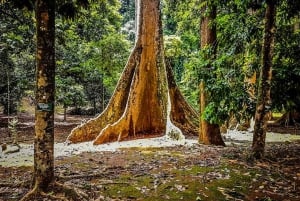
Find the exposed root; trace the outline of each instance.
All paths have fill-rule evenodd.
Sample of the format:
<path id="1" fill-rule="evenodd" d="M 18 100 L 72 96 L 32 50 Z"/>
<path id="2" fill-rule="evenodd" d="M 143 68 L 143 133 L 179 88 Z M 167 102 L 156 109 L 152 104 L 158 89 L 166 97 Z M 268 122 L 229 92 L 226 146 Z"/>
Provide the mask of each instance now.
<path id="1" fill-rule="evenodd" d="M 68 199 L 64 197 L 60 197 L 53 195 L 42 192 L 41 191 L 40 195 L 45 198 L 47 198 L 51 200 L 66 201 L 68 201 Z"/>
<path id="2" fill-rule="evenodd" d="M 47 198 L 51 200 L 72 201 L 85 201 L 89 200 L 87 195 L 83 192 L 78 189 L 72 188 L 68 186 L 61 184 L 57 182 L 54 182 L 49 188 L 50 191 L 51 189 L 51 193 L 49 193 L 45 192 L 39 188 L 38 187 L 37 185 L 20 200 L 20 201 L 24 201 L 41 200 L 41 198 Z M 62 194 L 64 196 L 56 196 Z"/>
<path id="3" fill-rule="evenodd" d="M 123 117 L 121 120 L 122 121 L 117 121 L 115 124 L 111 125 L 110 124 L 102 130 L 98 137 L 95 139 L 94 144 L 94 145 L 101 144 L 108 142 L 116 141 L 120 141 L 125 138 L 129 136 L 128 135 L 129 130 L 125 128 L 127 128 L 129 127 L 125 125 L 126 123 L 126 122 Z"/>
<path id="4" fill-rule="evenodd" d="M 107 125 L 112 124 L 117 121 L 121 117 L 124 112 L 126 105 L 131 84 L 131 81 L 135 72 L 135 68 L 139 61 L 140 48 L 136 48 L 132 53 L 124 70 L 112 97 L 111 98 L 106 109 L 98 116 L 96 118 L 92 119 L 85 123 L 73 129 L 67 139 L 67 141 L 70 141 L 71 143 L 75 143 L 94 140 L 99 134 Z"/>
<path id="5" fill-rule="evenodd" d="M 2 152 L 5 154 L 10 154 L 14 153 L 19 152 L 21 148 L 19 144 L 17 143 L 12 143 L 12 147 L 11 145 L 9 146 L 4 147 L 6 148 L 5 151 Z M 3 146 L 2 149 L 3 151 Z M 15 148 L 12 148 L 13 147 Z"/>
<path id="6" fill-rule="evenodd" d="M 198 135 L 199 115 L 186 101 L 183 96 L 178 87 L 175 81 L 172 71 L 172 69 L 169 62 L 166 62 L 166 67 L 167 77 L 169 92 L 171 103 L 171 117 L 172 123 L 176 126 L 182 131 L 185 136 L 196 136 Z"/>
<path id="7" fill-rule="evenodd" d="M 55 184 L 59 189 L 61 191 L 64 193 L 66 197 L 72 198 L 72 200 L 79 201 L 88 200 L 88 195 L 86 194 L 82 191 L 78 189 L 72 188 L 68 186 L 61 184 L 57 182 L 55 182 Z"/>
<path id="8" fill-rule="evenodd" d="M 35 198 L 36 198 L 38 194 L 40 194 L 36 185 L 31 191 L 26 194 L 25 193 L 25 197 L 24 195 L 23 198 L 19 201 L 26 201 L 35 200 Z"/>
<path id="9" fill-rule="evenodd" d="M 140 1 L 140 5 L 138 9 L 139 17 L 142 21 L 137 25 L 138 34 L 135 46 L 115 91 L 105 111 L 95 119 L 89 121 L 79 127 L 74 129 L 68 138 L 68 140 L 74 143 L 78 142 L 94 140 L 94 145 L 114 141 L 118 141 L 145 136 L 145 138 L 155 135 L 164 135 L 169 125 L 173 128 L 177 127 L 179 129 L 169 129 L 177 133 L 183 133 L 187 135 L 197 135 L 198 119 L 197 115 L 186 102 L 180 92 L 171 73 L 166 73 L 166 69 L 164 57 L 160 10 L 160 1 L 155 0 L 151 1 Z M 169 105 L 171 109 L 168 110 Z"/>

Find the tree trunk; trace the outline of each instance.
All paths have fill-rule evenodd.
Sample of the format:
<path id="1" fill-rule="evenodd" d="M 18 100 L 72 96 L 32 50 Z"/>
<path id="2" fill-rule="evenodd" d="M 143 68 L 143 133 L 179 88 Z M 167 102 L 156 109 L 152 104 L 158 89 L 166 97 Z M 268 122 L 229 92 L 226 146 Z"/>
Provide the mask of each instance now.
<path id="1" fill-rule="evenodd" d="M 63 107 L 64 111 L 63 120 L 65 123 L 67 120 L 67 107 L 68 107 L 65 103 Z"/>
<path id="2" fill-rule="evenodd" d="M 37 50 L 36 57 L 37 61 L 36 80 L 36 98 L 37 104 L 35 114 L 35 128 L 34 151 L 34 177 L 35 187 L 45 192 L 48 186 L 54 179 L 54 108 L 55 86 L 55 1 L 43 0 L 38 0 L 36 4 L 36 16 L 37 38 Z"/>
<path id="3" fill-rule="evenodd" d="M 201 89 L 200 96 L 200 114 L 201 112 L 200 118 L 199 141 L 203 142 L 205 144 L 210 144 L 226 146 L 221 136 L 219 124 L 212 124 L 205 120 L 202 116 L 206 106 L 209 99 L 208 94 L 206 94 L 205 89 L 205 85 L 203 81 L 201 84 L 200 82 L 200 91 Z M 200 26 L 201 26 L 200 30 L 201 38 L 201 48 L 205 48 L 208 47 L 212 48 L 212 53 L 209 55 L 207 55 L 207 59 L 213 59 L 215 58 L 216 50 L 216 27 L 214 23 L 214 21 L 216 17 L 216 12 L 217 10 L 215 5 L 210 5 L 209 11 L 208 15 L 201 18 Z M 208 5 L 207 4 L 206 9 L 208 9 Z"/>
<path id="4" fill-rule="evenodd" d="M 264 154 L 265 142 L 267 126 L 266 114 L 267 114 L 270 108 L 271 103 L 270 92 L 272 72 L 272 63 L 273 49 L 275 29 L 275 23 L 276 9 L 275 2 L 271 0 L 266 0 L 267 6 L 265 14 L 265 19 L 264 38 L 262 52 L 262 64 L 260 74 L 260 79 L 258 93 L 258 97 L 256 109 L 254 131 L 252 149 L 253 156 L 257 159 L 262 158 Z"/>
<path id="5" fill-rule="evenodd" d="M 209 13 L 207 14 L 208 15 L 202 14 L 206 16 L 201 17 L 200 24 L 200 43 L 201 48 L 208 47 L 206 46 L 211 46 L 211 47 L 213 51 L 212 55 L 215 56 L 216 52 L 216 37 L 217 39 L 215 21 L 217 13 L 217 9 L 216 6 L 212 5 L 211 4 L 210 9 L 208 5 L 203 10 L 203 12 L 206 12 L 207 9 L 209 9 Z"/>
<path id="6" fill-rule="evenodd" d="M 181 130 L 178 128 L 184 129 L 183 133 L 192 135 L 197 133 L 196 124 L 190 119 L 197 119 L 197 115 L 187 104 L 181 95 L 176 85 L 174 85 L 173 77 L 169 71 L 167 73 L 164 59 L 162 29 L 159 0 L 149 0 L 143 1 L 139 0 L 137 3 L 137 35 L 135 46 L 130 56 L 127 64 L 114 93 L 106 109 L 97 117 L 88 121 L 87 123 L 75 128 L 68 137 L 68 140 L 74 143 L 78 142 L 94 140 L 94 144 L 99 144 L 107 142 L 124 140 L 126 139 L 159 136 L 169 132 L 181 134 Z"/>
<path id="7" fill-rule="evenodd" d="M 218 124 L 213 124 L 201 118 L 200 125 L 200 129 L 199 141 L 205 144 L 210 144 L 226 146 L 221 136 L 220 128 Z M 201 82 L 200 85 L 200 110 L 201 114 L 203 114 L 205 109 L 206 103 L 206 96 L 204 82 Z"/>

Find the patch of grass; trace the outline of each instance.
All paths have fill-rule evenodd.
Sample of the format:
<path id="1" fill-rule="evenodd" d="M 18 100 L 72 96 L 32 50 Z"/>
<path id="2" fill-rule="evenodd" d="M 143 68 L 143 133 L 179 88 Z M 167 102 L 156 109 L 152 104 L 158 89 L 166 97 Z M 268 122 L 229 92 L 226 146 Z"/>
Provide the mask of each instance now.
<path id="1" fill-rule="evenodd" d="M 195 165 L 185 169 L 174 169 L 170 170 L 166 169 L 161 169 L 160 174 L 167 173 L 166 176 L 152 175 L 152 173 L 145 173 L 145 175 L 139 176 L 135 176 L 130 173 L 123 175 L 117 180 L 117 184 L 107 186 L 103 192 L 103 195 L 114 198 L 130 199 L 148 201 L 161 201 L 170 200 L 174 201 L 185 200 L 203 200 L 212 201 L 210 200 L 218 201 L 229 200 L 228 196 L 239 198 L 242 198 L 247 191 L 251 178 L 252 173 L 248 173 L 240 166 L 230 165 L 226 164 L 215 167 L 203 167 Z M 209 174 L 223 175 L 225 177 L 217 178 L 209 178 Z M 228 189 L 227 195 L 219 189 Z M 207 175 L 207 179 L 205 180 L 205 175 Z"/>
<path id="2" fill-rule="evenodd" d="M 138 178 L 134 178 L 133 175 L 127 174 L 123 174 L 125 175 L 122 175 L 112 184 L 105 185 L 102 192 L 103 195 L 112 198 L 118 198 L 135 199 L 143 197 L 143 188 L 146 193 L 146 190 L 150 184 L 151 179 L 147 176 L 140 177 Z M 137 187 L 140 186 L 142 187 Z"/>

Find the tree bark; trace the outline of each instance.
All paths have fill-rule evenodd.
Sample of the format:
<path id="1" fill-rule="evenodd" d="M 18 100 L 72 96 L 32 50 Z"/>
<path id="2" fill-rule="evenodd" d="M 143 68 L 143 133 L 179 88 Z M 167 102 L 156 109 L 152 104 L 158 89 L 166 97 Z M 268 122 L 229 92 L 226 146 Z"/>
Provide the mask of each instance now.
<path id="1" fill-rule="evenodd" d="M 100 144 L 113 141 L 127 140 L 133 138 L 139 138 L 157 136 L 163 135 L 168 131 L 182 133 L 178 128 L 184 129 L 183 133 L 192 135 L 198 133 L 195 124 L 189 119 L 197 119 L 197 115 L 187 104 L 180 94 L 178 89 L 174 82 L 170 72 L 167 72 L 164 58 L 162 29 L 159 0 L 148 0 L 144 1 L 138 0 L 136 8 L 137 10 L 137 36 L 135 46 L 130 56 L 124 71 L 113 95 L 107 107 L 99 116 L 76 128 L 72 131 L 67 140 L 74 143 L 94 140 L 94 144 Z M 175 109 L 173 105 L 180 107 Z M 174 100 L 176 96 L 178 99 Z"/>
<path id="2" fill-rule="evenodd" d="M 262 50 L 262 64 L 260 74 L 260 79 L 258 93 L 258 97 L 255 116 L 254 134 L 253 136 L 252 151 L 253 155 L 256 159 L 260 159 L 264 156 L 265 142 L 267 126 L 266 114 L 267 114 L 270 108 L 271 104 L 270 90 L 271 90 L 272 66 L 273 46 L 274 42 L 275 28 L 275 23 L 276 9 L 275 2 L 271 0 L 266 0 L 267 6 L 265 14 L 265 19 L 264 38 Z"/>
<path id="3" fill-rule="evenodd" d="M 201 112 L 200 118 L 199 141 L 205 144 L 210 144 L 226 146 L 221 136 L 219 124 L 213 124 L 205 120 L 202 116 L 206 106 L 209 99 L 208 95 L 205 91 L 205 84 L 203 81 L 200 85 L 200 114 Z M 201 18 L 200 26 L 201 48 L 205 48 L 209 47 L 213 49 L 210 55 L 207 55 L 207 59 L 214 59 L 216 54 L 216 27 L 214 23 L 216 16 L 217 9 L 215 5 L 210 5 L 209 8 L 207 4 L 206 9 L 209 9 L 209 13 L 205 16 Z"/>
<path id="4" fill-rule="evenodd" d="M 215 5 L 206 5 L 206 6 L 203 10 L 203 12 L 206 12 L 206 10 L 210 10 L 208 14 L 204 14 L 202 15 L 206 15 L 201 17 L 200 24 L 200 44 L 201 48 L 208 47 L 206 46 L 211 46 L 212 50 L 212 55 L 215 56 L 216 52 L 216 41 L 217 35 L 216 26 L 214 20 L 216 19 L 217 13 L 217 9 Z"/>
<path id="5" fill-rule="evenodd" d="M 66 122 L 67 120 L 67 107 L 69 107 L 65 104 L 64 103 L 63 110 L 64 108 L 63 121 Z"/>
<path id="6" fill-rule="evenodd" d="M 198 130 L 197 128 L 199 123 L 198 120 L 199 114 L 186 102 L 175 81 L 175 80 L 170 63 L 166 63 L 167 77 L 168 82 L 169 92 L 171 103 L 171 111 L 170 115 L 171 120 L 177 127 L 181 129 L 181 130 L 185 136 L 197 136 L 198 134 Z"/>
<path id="7" fill-rule="evenodd" d="M 226 146 L 221 136 L 220 127 L 218 124 L 210 123 L 201 117 L 200 126 L 201 131 L 200 129 L 199 141 L 205 144 L 209 145 L 210 144 Z M 201 82 L 200 85 L 200 110 L 201 114 L 203 114 L 205 109 L 206 103 L 206 96 L 204 82 Z"/>
<path id="8" fill-rule="evenodd" d="M 55 1 L 45 0 L 37 0 L 36 5 L 36 18 L 37 36 L 36 69 L 36 97 L 37 103 L 35 113 L 35 128 L 34 151 L 34 177 L 35 187 L 45 192 L 48 186 L 54 179 L 54 109 L 55 87 Z"/>

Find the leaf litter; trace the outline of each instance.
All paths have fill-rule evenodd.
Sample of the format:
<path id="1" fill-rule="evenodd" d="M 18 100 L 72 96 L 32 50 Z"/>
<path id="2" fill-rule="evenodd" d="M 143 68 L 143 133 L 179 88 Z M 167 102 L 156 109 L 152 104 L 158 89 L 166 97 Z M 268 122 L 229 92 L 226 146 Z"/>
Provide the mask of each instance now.
<path id="1" fill-rule="evenodd" d="M 163 200 L 257 200 L 287 200 L 296 201 L 300 200 L 300 145 L 296 135 L 292 140 L 282 135 L 279 140 L 267 140 L 265 159 L 258 161 L 253 161 L 250 152 L 251 135 L 236 137 L 236 133 L 226 135 L 226 148 L 198 144 L 196 139 L 188 139 L 178 142 L 169 142 L 164 138 L 154 138 L 145 143 L 145 141 L 132 141 L 111 143 L 103 146 L 93 146 L 89 143 L 73 145 L 67 145 L 60 140 L 56 145 L 55 174 L 58 181 L 77 188 L 89 195 L 89 200 L 154 200 L 158 201 Z M 21 152 L 8 155 L 2 155 L 0 159 L 0 200 L 18 200 L 31 189 L 32 174 L 33 146 L 29 144 L 21 144 Z"/>

